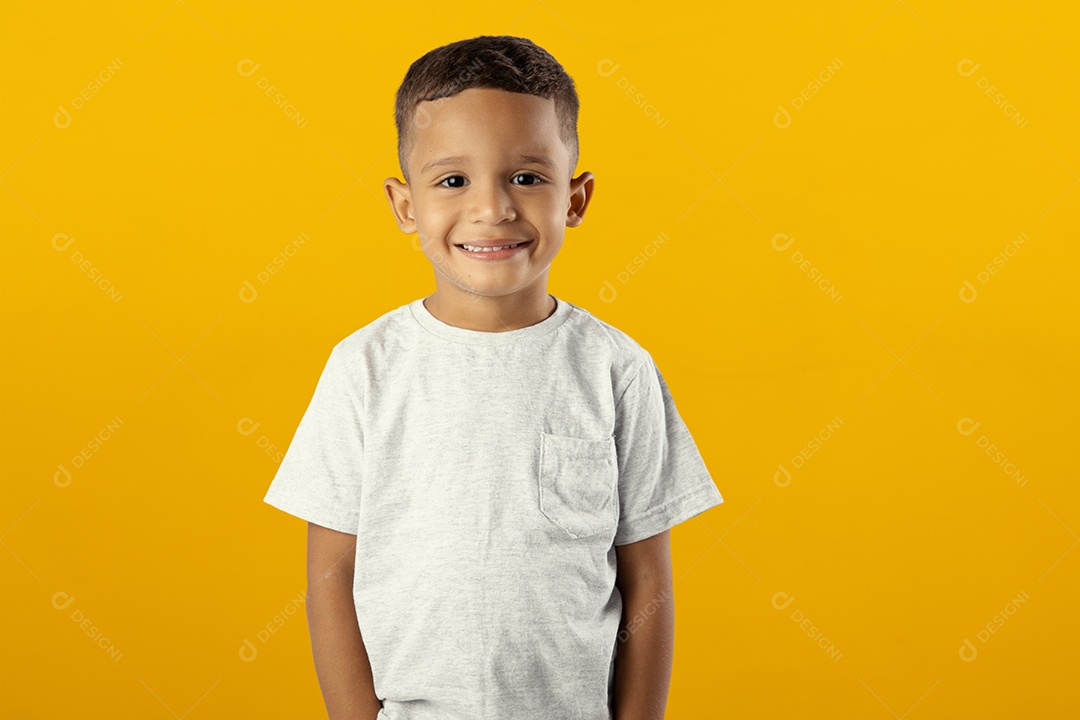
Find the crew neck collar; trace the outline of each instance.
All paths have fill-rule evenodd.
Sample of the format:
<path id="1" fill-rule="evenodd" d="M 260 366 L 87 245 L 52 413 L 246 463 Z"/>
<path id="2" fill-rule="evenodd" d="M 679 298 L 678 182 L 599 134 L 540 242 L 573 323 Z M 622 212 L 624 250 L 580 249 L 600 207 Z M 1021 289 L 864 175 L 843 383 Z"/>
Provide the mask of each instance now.
<path id="1" fill-rule="evenodd" d="M 530 326 L 508 331 L 496 332 L 474 330 L 453 326 L 438 319 L 427 309 L 423 302 L 424 298 L 417 299 L 408 304 L 412 315 L 420 325 L 437 336 L 454 341 L 477 345 L 493 345 L 511 343 L 543 336 L 555 330 L 567 319 L 572 311 L 572 305 L 550 294 L 557 304 L 553 313 L 543 320 Z"/>

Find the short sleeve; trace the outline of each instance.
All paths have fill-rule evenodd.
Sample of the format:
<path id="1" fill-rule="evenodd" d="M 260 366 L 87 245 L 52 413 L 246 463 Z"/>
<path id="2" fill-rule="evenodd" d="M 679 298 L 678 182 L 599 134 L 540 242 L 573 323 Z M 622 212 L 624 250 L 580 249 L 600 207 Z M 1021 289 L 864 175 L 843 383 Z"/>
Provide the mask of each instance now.
<path id="1" fill-rule="evenodd" d="M 341 345 L 334 347 L 315 387 L 314 393 L 264 498 L 266 503 L 309 522 L 345 533 L 357 534 L 363 450 L 363 441 L 359 397 L 343 363 Z"/>
<path id="2" fill-rule="evenodd" d="M 613 544 L 622 545 L 639 541 L 660 533 L 723 502 L 723 498 L 710 476 L 691 434 L 679 415 L 665 381 L 652 358 L 647 356 L 617 402 L 615 432 L 619 471 L 618 488 L 620 517 Z"/>

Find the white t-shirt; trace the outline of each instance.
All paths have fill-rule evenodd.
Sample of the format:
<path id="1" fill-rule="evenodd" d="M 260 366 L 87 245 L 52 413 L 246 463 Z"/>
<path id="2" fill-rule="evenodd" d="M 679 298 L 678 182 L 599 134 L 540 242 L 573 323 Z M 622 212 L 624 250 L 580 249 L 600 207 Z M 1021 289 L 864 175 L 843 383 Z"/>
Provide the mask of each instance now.
<path id="1" fill-rule="evenodd" d="M 650 354 L 628 336 L 579 307 L 557 298 L 555 313 L 535 325 L 507 332 L 484 332 L 455 327 L 436 319 L 418 299 L 388 312 L 335 345 L 264 502 L 310 522 L 357 536 L 353 598 L 384 720 L 541 720 L 609 720 L 614 681 L 614 658 L 622 611 L 614 546 L 644 540 L 723 502 Z"/>

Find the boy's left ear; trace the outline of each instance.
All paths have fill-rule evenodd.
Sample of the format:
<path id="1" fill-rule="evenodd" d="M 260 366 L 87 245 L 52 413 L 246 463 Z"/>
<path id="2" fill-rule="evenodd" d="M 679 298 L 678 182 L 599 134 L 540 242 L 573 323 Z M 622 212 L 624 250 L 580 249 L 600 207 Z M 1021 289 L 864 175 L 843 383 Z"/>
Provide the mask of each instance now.
<path id="1" fill-rule="evenodd" d="M 567 227 L 576 227 L 582 222 L 584 214 L 592 196 L 594 185 L 594 175 L 590 172 L 584 171 L 577 177 L 571 179 L 566 223 Z"/>

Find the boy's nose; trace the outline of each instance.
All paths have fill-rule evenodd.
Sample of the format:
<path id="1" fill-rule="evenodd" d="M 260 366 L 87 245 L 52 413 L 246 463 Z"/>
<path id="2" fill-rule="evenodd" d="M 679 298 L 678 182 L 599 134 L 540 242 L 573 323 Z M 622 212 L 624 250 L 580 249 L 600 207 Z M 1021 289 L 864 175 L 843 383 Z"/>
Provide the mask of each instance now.
<path id="1" fill-rule="evenodd" d="M 497 224 L 505 220 L 513 220 L 517 216 L 510 193 L 497 182 L 482 183 L 476 182 L 474 186 L 474 190 L 470 195 L 469 221 L 474 222 L 484 222 L 492 224 Z"/>

